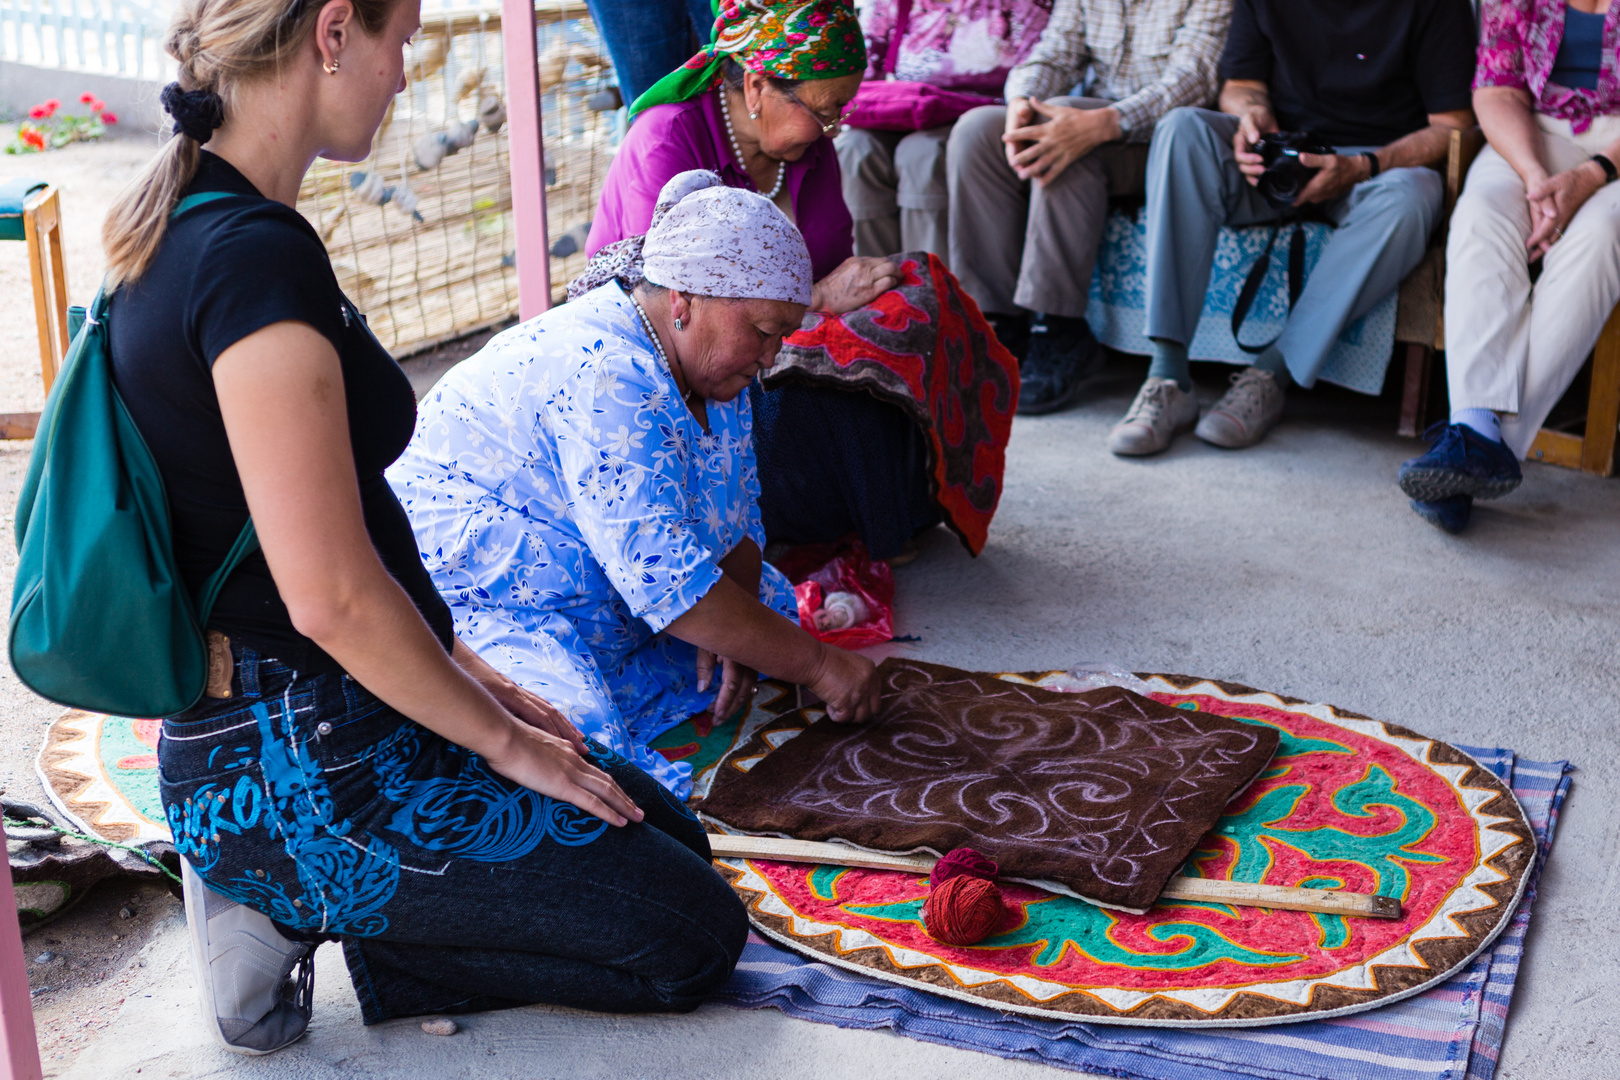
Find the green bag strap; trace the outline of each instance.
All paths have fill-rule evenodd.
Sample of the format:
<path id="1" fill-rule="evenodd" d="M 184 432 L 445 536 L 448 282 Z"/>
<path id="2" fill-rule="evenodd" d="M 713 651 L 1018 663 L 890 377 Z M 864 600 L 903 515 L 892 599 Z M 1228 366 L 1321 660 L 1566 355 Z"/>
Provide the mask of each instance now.
<path id="1" fill-rule="evenodd" d="M 193 194 L 185 197 L 178 202 L 170 215 L 171 220 L 198 206 L 224 198 L 251 197 L 232 192 L 218 191 L 207 191 Z"/>
<path id="2" fill-rule="evenodd" d="M 204 583 L 197 602 L 197 615 L 199 625 L 205 626 L 218 595 L 229 576 L 245 558 L 260 548 L 254 523 L 250 517 L 227 554 L 223 563 Z"/>
<path id="3" fill-rule="evenodd" d="M 223 563 L 204 583 L 197 599 L 197 616 L 199 625 L 205 626 L 219 593 L 230 575 L 244 559 L 259 548 L 255 525 L 250 517 L 228 552 Z M 171 220 L 199 206 L 222 199 L 244 197 L 233 192 L 210 191 L 195 193 L 180 200 L 171 213 Z"/>

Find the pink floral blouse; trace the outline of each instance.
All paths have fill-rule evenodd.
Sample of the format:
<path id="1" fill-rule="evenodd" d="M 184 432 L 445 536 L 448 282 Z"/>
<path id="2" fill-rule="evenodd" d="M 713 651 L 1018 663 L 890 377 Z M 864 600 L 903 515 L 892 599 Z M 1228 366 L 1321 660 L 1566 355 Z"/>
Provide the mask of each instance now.
<path id="1" fill-rule="evenodd" d="M 1482 0 L 1480 15 L 1481 24 L 1475 87 L 1500 86 L 1526 90 L 1535 98 L 1537 111 L 1551 117 L 1570 121 L 1575 133 L 1587 131 L 1594 117 L 1620 112 L 1620 3 L 1612 4 L 1605 20 L 1602 62 L 1596 91 L 1564 87 L 1549 80 L 1564 32 L 1565 0 Z"/>
<path id="2" fill-rule="evenodd" d="M 895 79 L 928 83 L 945 88 L 1000 97 L 1009 71 L 1023 61 L 1037 42 L 1050 17 L 1054 0 L 912 0 L 908 26 L 900 42 L 894 70 Z M 900 0 L 870 0 L 862 6 L 860 21 L 871 57 L 867 79 L 881 79 L 899 14 Z"/>

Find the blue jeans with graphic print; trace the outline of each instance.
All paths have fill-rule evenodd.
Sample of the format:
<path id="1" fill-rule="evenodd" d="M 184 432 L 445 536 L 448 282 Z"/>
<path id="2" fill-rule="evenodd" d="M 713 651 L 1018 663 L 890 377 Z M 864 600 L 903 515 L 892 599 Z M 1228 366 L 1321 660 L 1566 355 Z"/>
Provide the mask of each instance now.
<path id="1" fill-rule="evenodd" d="M 712 867 L 705 832 L 686 807 L 624 758 L 592 743 L 592 756 L 645 811 L 645 821 L 618 829 L 575 807 L 516 785 L 495 773 L 479 758 L 392 710 L 346 675 L 306 675 L 238 646 L 232 698 L 209 699 L 165 722 L 159 749 L 162 797 L 177 848 L 212 889 L 270 915 L 293 939 L 341 939 L 365 1023 L 424 1013 L 461 1013 L 540 1002 L 610 1012 L 689 1011 L 727 979 L 743 948 L 748 922 L 740 901 Z"/>

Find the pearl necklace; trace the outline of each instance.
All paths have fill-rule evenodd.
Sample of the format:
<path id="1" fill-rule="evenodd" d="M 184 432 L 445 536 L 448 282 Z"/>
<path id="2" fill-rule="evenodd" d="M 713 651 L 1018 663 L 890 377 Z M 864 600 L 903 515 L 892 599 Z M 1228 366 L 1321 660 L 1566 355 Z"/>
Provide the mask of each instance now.
<path id="1" fill-rule="evenodd" d="M 729 142 L 739 164 L 745 174 L 749 176 L 746 162 L 735 134 L 729 108 L 729 96 L 723 87 L 718 92 L 721 96 L 722 113 Z M 774 202 L 781 192 L 785 179 L 785 163 L 778 161 L 778 172 L 774 186 L 765 196 Z"/>
<path id="2" fill-rule="evenodd" d="M 654 346 L 656 354 L 667 370 L 671 371 L 672 379 L 675 374 L 675 368 L 669 359 L 651 320 L 637 298 L 631 293 L 630 298 Z M 689 402 L 694 395 L 692 390 L 683 390 L 683 398 Z M 677 380 L 677 389 L 680 389 L 679 382 L 685 380 Z"/>

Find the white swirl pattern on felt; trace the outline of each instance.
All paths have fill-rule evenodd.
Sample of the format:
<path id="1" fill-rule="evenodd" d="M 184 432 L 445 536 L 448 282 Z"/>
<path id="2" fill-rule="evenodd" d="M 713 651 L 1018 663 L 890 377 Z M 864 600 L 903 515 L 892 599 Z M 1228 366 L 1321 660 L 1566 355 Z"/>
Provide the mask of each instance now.
<path id="1" fill-rule="evenodd" d="M 894 691 L 885 709 L 897 718 L 884 722 L 885 744 L 858 738 L 840 742 L 803 785 L 785 794 L 786 803 L 808 811 L 915 825 L 924 822 L 952 823 L 989 836 L 1045 845 L 1085 863 L 1101 881 L 1126 888 L 1138 882 L 1145 860 L 1166 848 L 1156 837 L 1203 806 L 1210 780 L 1254 750 L 1260 732 L 1206 730 L 1193 721 L 1147 716 L 1136 697 L 1121 691 L 1102 708 L 1125 707 L 1137 713 L 1138 721 L 1070 714 L 1071 731 L 1059 730 L 1052 715 L 1040 713 L 1020 687 L 1009 683 L 1006 691 L 989 697 L 965 679 L 957 684 L 976 699 L 951 720 L 931 718 L 922 694 L 950 688 L 952 684 L 924 682 L 925 674 L 909 671 L 917 681 Z M 1159 787 L 1161 799 L 1127 803 L 1146 783 Z M 1047 758 L 1021 774 L 1005 764 L 1034 756 Z"/>

